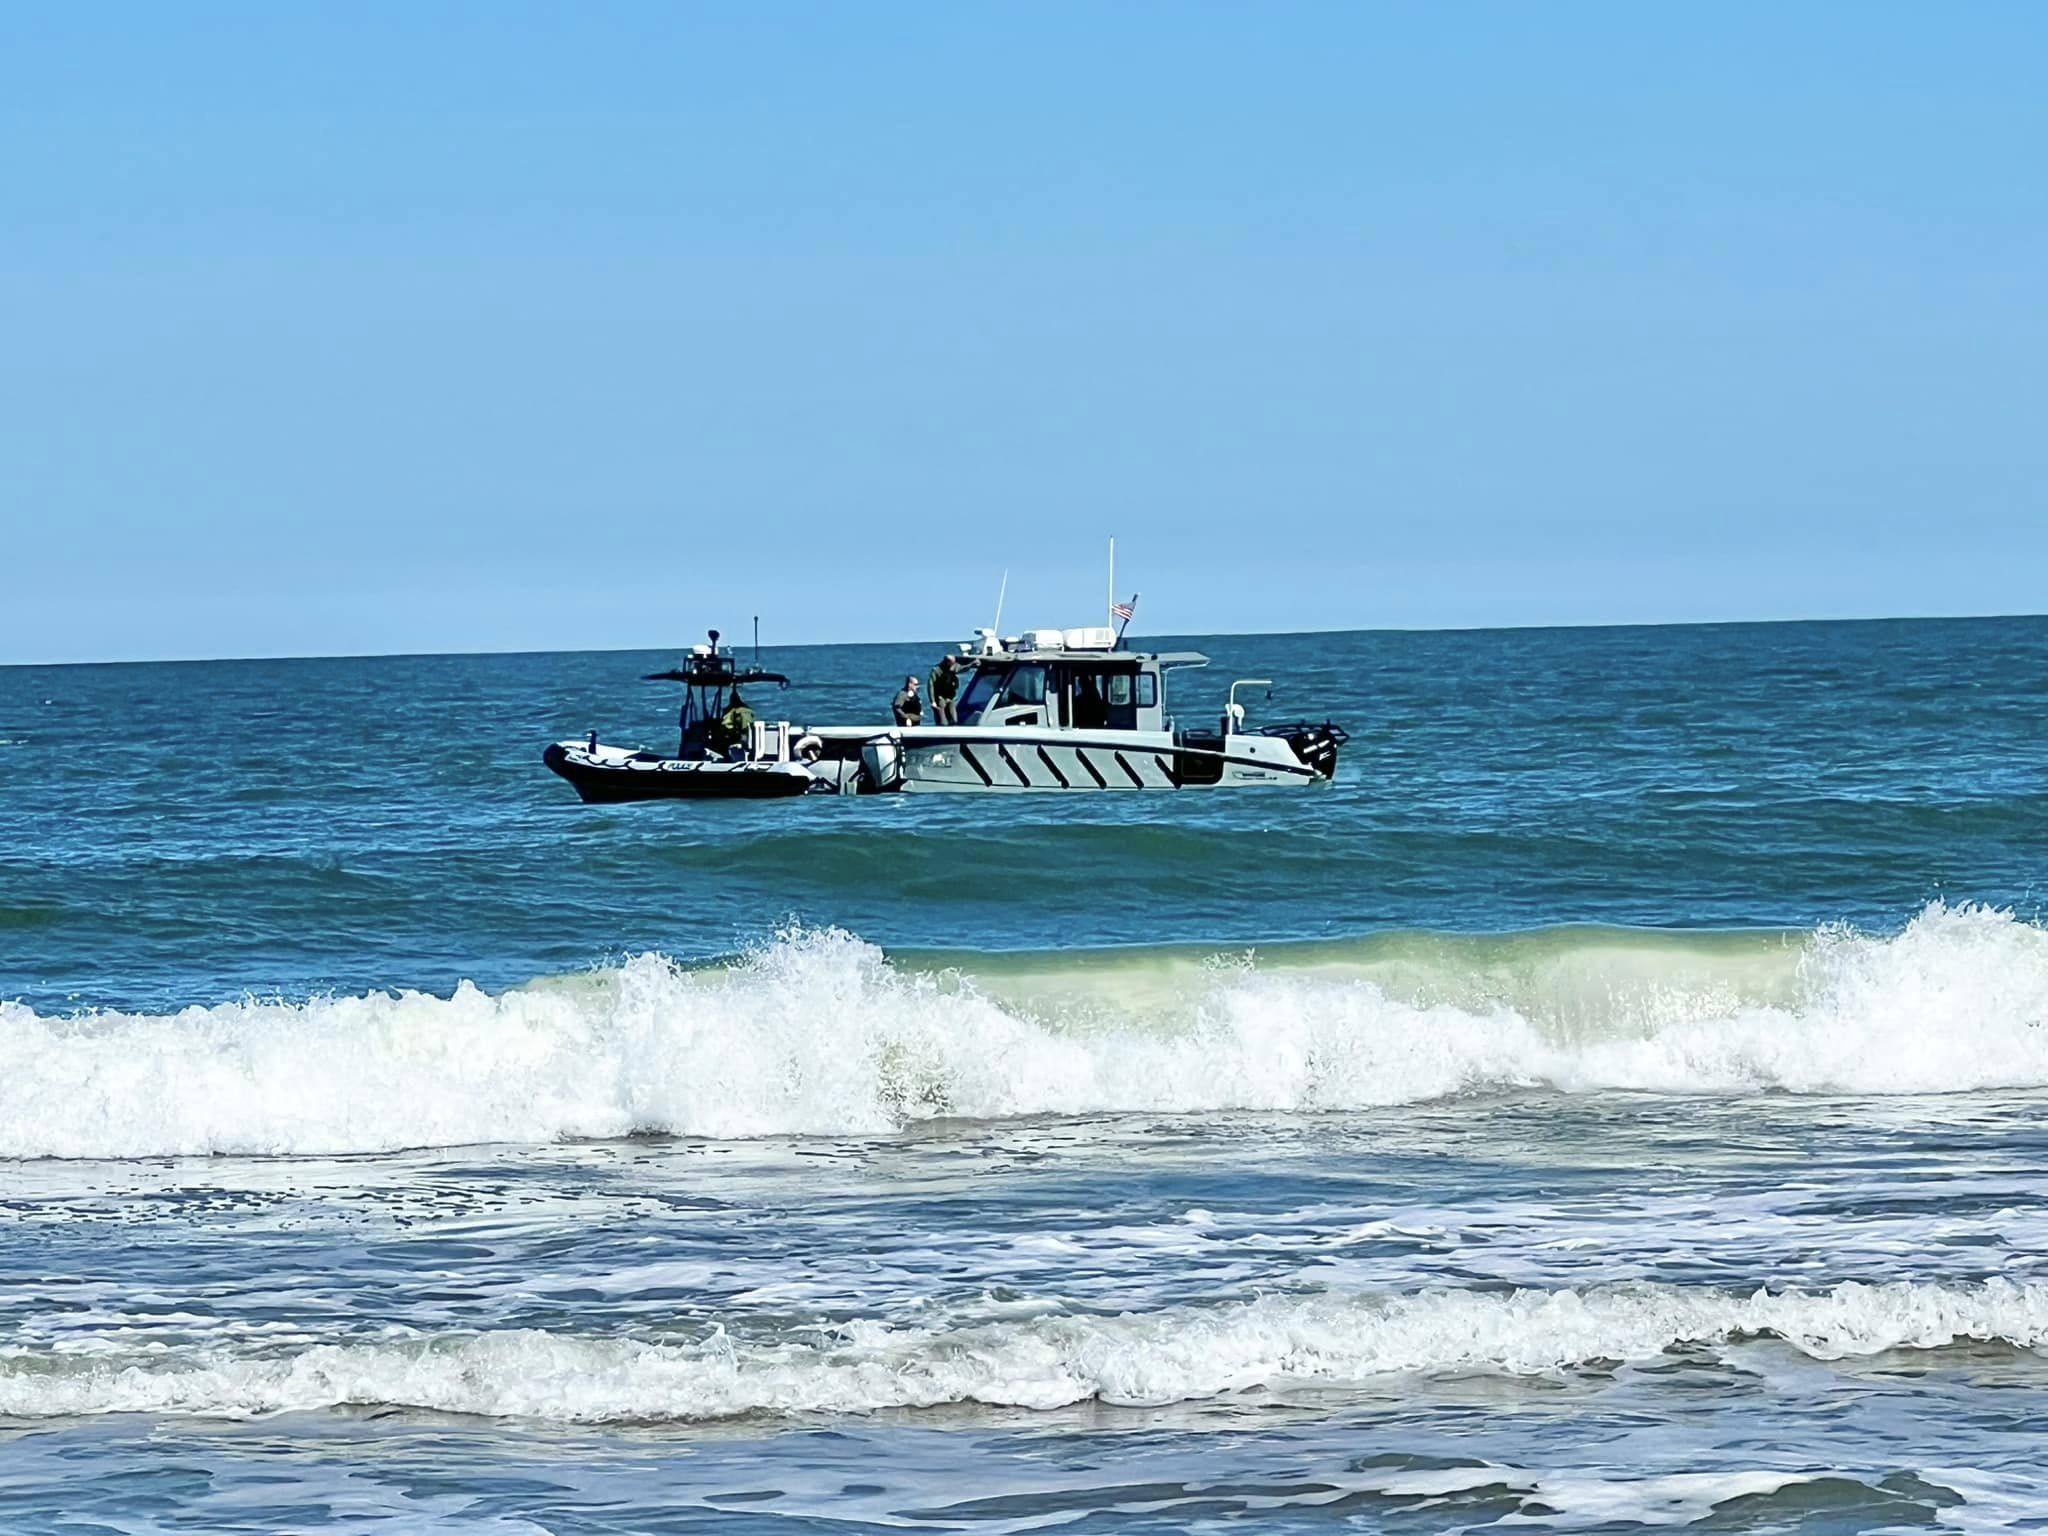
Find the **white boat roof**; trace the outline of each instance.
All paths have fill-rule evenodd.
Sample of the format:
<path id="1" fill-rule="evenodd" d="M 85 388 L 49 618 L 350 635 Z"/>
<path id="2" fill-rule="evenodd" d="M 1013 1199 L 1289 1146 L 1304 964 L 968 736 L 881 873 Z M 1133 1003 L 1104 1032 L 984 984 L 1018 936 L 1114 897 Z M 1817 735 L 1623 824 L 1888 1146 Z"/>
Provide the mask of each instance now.
<path id="1" fill-rule="evenodd" d="M 1209 657 L 1194 651 L 1152 652 L 1121 649 L 1115 632 L 1106 627 L 1074 629 L 1038 629 L 1003 638 L 988 630 L 979 631 L 974 640 L 961 643 L 963 661 L 996 661 L 1035 660 L 1101 663 L 1106 660 L 1132 663 L 1151 662 L 1163 668 L 1207 666 Z"/>
<path id="2" fill-rule="evenodd" d="M 1100 665 L 1155 663 L 1163 669 L 1206 666 L 1211 658 L 1200 652 L 1150 652 L 1127 650 L 1106 651 L 1093 649 L 1061 649 L 1006 650 L 968 653 L 959 658 L 963 663 L 998 662 L 1069 662 Z"/>

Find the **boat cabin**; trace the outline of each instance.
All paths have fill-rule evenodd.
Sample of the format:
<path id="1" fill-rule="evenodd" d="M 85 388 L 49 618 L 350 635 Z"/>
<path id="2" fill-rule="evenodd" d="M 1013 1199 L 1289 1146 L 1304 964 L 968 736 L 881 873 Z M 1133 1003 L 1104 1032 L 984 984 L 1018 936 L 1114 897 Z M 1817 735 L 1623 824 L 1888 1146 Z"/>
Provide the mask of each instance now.
<path id="1" fill-rule="evenodd" d="M 1195 652 L 1155 654 L 1115 650 L 1110 630 L 1034 631 L 1005 642 L 984 634 L 980 653 L 967 656 L 973 670 L 962 685 L 957 705 L 958 723 L 977 726 L 1034 726 L 1078 730 L 1172 730 L 1166 699 L 1165 673 L 1171 669 L 1206 665 L 1207 657 Z"/>

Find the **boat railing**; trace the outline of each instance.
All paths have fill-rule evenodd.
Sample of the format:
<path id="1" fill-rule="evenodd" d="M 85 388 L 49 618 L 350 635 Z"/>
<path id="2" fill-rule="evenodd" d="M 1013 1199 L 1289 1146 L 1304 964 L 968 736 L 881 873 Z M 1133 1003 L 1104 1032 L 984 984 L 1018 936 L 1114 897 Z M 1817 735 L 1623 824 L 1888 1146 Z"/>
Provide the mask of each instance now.
<path id="1" fill-rule="evenodd" d="M 1233 681 L 1230 687 L 1227 705 L 1222 724 L 1223 735 L 1235 734 L 1241 729 L 1247 712 L 1237 699 L 1237 690 L 1241 687 L 1263 686 L 1270 688 L 1274 681 L 1268 678 L 1243 678 Z"/>

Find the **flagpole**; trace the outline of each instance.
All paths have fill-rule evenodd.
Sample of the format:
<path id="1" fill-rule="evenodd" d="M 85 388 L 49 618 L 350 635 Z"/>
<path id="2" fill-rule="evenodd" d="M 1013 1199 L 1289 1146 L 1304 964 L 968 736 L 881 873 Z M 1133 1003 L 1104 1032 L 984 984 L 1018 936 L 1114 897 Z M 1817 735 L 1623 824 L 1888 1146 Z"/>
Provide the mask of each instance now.
<path id="1" fill-rule="evenodd" d="M 1106 617 L 1111 623 L 1115 622 L 1115 538 L 1111 536 L 1108 542 L 1108 574 L 1106 608 Z"/>

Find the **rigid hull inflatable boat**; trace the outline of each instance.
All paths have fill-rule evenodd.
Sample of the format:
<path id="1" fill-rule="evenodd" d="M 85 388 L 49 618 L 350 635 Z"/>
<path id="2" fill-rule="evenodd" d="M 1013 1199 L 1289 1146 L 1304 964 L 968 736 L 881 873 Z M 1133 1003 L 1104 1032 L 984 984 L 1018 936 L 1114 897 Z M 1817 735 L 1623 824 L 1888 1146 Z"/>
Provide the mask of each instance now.
<path id="1" fill-rule="evenodd" d="M 604 803 L 661 798 L 776 798 L 802 794 L 819 788 L 811 773 L 794 763 L 668 758 L 652 752 L 590 742 L 559 742 L 549 746 L 543 756 L 548 767 L 571 783 L 584 801 Z"/>
<path id="2" fill-rule="evenodd" d="M 585 802 L 604 803 L 669 798 L 780 798 L 819 790 L 817 780 L 785 752 L 763 751 L 749 711 L 743 721 L 733 715 L 742 685 L 788 685 L 784 675 L 739 664 L 728 649 L 720 649 L 716 630 L 707 645 L 696 646 L 677 669 L 647 675 L 646 680 L 682 683 L 685 692 L 678 719 L 679 740 L 675 756 L 602 744 L 593 730 L 584 740 L 557 741 L 542 754 L 546 766 L 568 781 Z"/>
<path id="3" fill-rule="evenodd" d="M 985 629 L 959 651 L 967 670 L 952 724 L 882 727 L 870 724 L 802 726 L 786 721 L 735 720 L 725 712 L 727 695 L 742 683 L 784 680 L 777 674 L 742 669 L 715 644 L 697 647 L 680 671 L 653 675 L 686 683 L 678 756 L 600 745 L 595 737 L 550 745 L 544 760 L 587 800 L 703 797 L 761 798 L 809 793 L 984 793 L 1160 790 L 1327 783 L 1347 734 L 1328 721 L 1247 728 L 1238 690 L 1269 685 L 1266 679 L 1239 679 L 1213 724 L 1183 728 L 1167 710 L 1168 674 L 1208 664 L 1202 653 L 1125 651 L 1112 629 L 1035 630 L 1006 640 Z"/>

